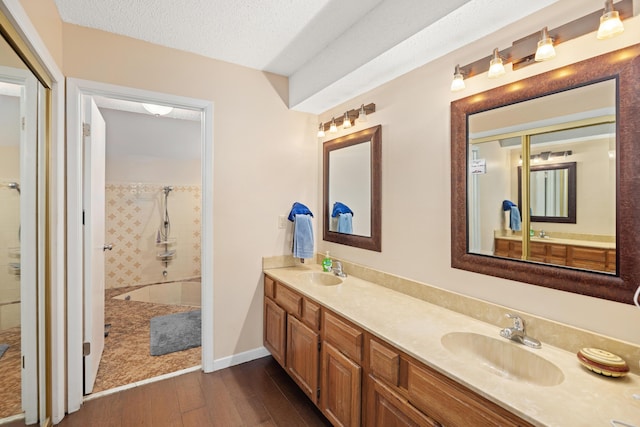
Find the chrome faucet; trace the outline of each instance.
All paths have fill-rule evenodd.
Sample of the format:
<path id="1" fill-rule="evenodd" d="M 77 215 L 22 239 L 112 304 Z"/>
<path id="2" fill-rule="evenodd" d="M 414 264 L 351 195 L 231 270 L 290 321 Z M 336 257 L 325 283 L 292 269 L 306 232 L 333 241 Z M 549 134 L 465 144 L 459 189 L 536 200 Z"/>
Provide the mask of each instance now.
<path id="1" fill-rule="evenodd" d="M 346 273 L 344 273 L 342 263 L 339 261 L 335 260 L 332 264 L 332 269 L 335 275 L 343 278 L 347 277 Z"/>
<path id="2" fill-rule="evenodd" d="M 539 237 L 541 238 L 545 238 L 546 236 L 546 235 L 545 231 L 541 229 L 539 233 Z"/>
<path id="3" fill-rule="evenodd" d="M 500 330 L 500 335 L 505 338 L 518 342 L 532 348 L 541 348 L 541 344 L 540 341 L 534 338 L 527 336 L 525 332 L 524 322 L 519 316 L 508 313 L 507 312 L 506 317 L 513 319 L 513 327 L 507 328 Z"/>

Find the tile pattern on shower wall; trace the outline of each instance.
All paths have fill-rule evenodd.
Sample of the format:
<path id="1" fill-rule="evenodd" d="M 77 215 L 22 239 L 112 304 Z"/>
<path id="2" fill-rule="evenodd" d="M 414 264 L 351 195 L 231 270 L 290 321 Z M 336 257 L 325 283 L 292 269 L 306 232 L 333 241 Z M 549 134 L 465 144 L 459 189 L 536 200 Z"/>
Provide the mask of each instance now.
<path id="1" fill-rule="evenodd" d="M 20 255 L 20 242 L 19 238 L 20 218 L 20 197 L 17 191 L 6 187 L 4 184 L 10 182 L 19 182 L 14 178 L 9 179 L 0 177 L 0 330 L 18 326 L 20 322 Z"/>
<path id="2" fill-rule="evenodd" d="M 105 242 L 113 244 L 113 250 L 106 252 L 105 265 L 105 288 L 112 288 L 169 281 L 175 281 L 200 276 L 201 220 L 201 188 L 196 185 L 186 185 L 174 186 L 168 197 L 168 211 L 171 225 L 170 236 L 176 242 L 169 245 L 168 249 L 177 251 L 166 267 L 157 254 L 165 251 L 165 246 L 156 244 L 158 231 L 162 224 L 164 216 L 164 184 L 108 183 L 106 187 L 106 237 Z M 165 269 L 168 273 L 165 278 L 162 273 Z"/>

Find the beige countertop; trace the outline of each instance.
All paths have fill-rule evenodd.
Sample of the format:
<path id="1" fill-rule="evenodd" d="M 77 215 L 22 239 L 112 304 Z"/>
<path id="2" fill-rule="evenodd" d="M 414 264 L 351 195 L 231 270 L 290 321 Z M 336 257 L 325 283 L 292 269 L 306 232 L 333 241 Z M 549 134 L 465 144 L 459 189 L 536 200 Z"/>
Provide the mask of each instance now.
<path id="1" fill-rule="evenodd" d="M 607 249 L 615 249 L 616 245 L 615 242 L 611 242 L 592 240 L 582 240 L 557 237 L 546 237 L 542 238 L 537 236 L 531 236 L 529 241 L 544 243 L 566 245 L 594 248 Z M 522 241 L 522 237 L 517 235 L 495 235 L 495 239 L 501 239 L 517 241 Z"/>
<path id="2" fill-rule="evenodd" d="M 305 266 L 265 269 L 265 273 L 276 280 L 289 286 L 305 296 L 325 306 L 426 364 L 535 425 L 544 426 L 612 426 L 611 419 L 636 427 L 640 427 L 640 400 L 633 395 L 640 397 L 640 378 L 633 374 L 615 380 L 589 372 L 579 364 L 575 354 L 546 344 L 543 336 L 534 337 L 542 342 L 542 349 L 531 349 L 517 343 L 508 342 L 545 359 L 561 369 L 565 379 L 557 386 L 543 386 L 502 376 L 469 357 L 452 353 L 443 346 L 440 338 L 450 332 L 470 332 L 500 339 L 498 327 L 404 294 L 352 276 L 347 277 L 340 285 L 326 286 L 302 282 L 299 275 L 307 271 L 320 271 L 320 266 L 314 264 Z"/>

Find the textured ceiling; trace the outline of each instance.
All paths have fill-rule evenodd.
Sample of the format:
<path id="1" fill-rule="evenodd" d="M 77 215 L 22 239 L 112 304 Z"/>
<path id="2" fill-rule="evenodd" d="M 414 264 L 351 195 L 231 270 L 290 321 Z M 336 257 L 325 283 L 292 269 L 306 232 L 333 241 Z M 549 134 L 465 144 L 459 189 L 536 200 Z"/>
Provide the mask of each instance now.
<path id="1" fill-rule="evenodd" d="M 563 3 L 558 0 L 361 0 L 353 1 L 315 0 L 55 0 L 63 21 L 115 33 L 257 69 L 288 76 L 290 80 L 290 107 L 297 110 L 319 113 L 500 29 L 554 3 Z M 602 4 L 601 0 L 581 0 L 579 9 L 586 4 Z"/>

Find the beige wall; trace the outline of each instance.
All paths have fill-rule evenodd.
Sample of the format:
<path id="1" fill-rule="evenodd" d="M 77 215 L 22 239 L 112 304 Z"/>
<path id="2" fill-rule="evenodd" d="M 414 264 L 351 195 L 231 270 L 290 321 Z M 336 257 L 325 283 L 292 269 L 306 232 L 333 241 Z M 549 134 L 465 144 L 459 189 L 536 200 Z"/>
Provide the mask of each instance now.
<path id="1" fill-rule="evenodd" d="M 320 252 L 330 250 L 332 255 L 447 289 L 636 343 L 640 343 L 640 329 L 629 326 L 636 324 L 640 314 L 635 306 L 612 302 L 496 278 L 451 268 L 450 155 L 450 102 L 457 99 L 631 44 L 637 43 L 640 30 L 640 16 L 625 21 L 626 31 L 622 36 L 606 41 L 596 41 L 594 33 L 557 46 L 558 57 L 550 62 L 532 65 L 516 72 L 508 72 L 503 78 L 492 81 L 483 76 L 468 79 L 466 91 L 454 94 L 448 90 L 456 63 L 466 64 L 486 55 L 496 46 L 503 47 L 545 25 L 562 15 L 563 23 L 573 18 L 556 13 L 559 5 L 501 30 L 499 34 L 487 37 L 322 114 L 321 119 L 326 121 L 348 109 L 372 102 L 376 103 L 376 113 L 371 115 L 366 127 L 382 124 L 382 252 L 378 253 L 321 241 Z M 346 132 L 341 130 L 337 136 L 363 129 L 362 124 Z M 318 160 L 321 165 L 321 147 L 318 143 Z"/>
<path id="2" fill-rule="evenodd" d="M 315 212 L 318 208 L 316 142 L 317 121 L 313 115 L 289 111 L 282 97 L 286 97 L 286 79 L 235 65 L 103 32 L 65 24 L 63 28 L 64 72 L 66 76 L 213 101 L 214 108 L 214 260 L 202 260 L 214 264 L 214 342 L 216 359 L 256 348 L 262 345 L 262 303 L 261 256 L 288 253 L 290 246 L 286 232 L 277 228 L 278 216 L 287 214 L 294 200 L 305 203 Z"/>
<path id="3" fill-rule="evenodd" d="M 53 0 L 21 0 L 21 4 L 35 27 L 52 57 L 58 66 L 62 68 L 63 45 L 62 40 L 62 29 L 63 23 Z"/>

